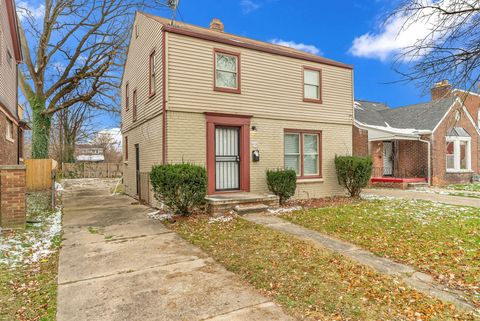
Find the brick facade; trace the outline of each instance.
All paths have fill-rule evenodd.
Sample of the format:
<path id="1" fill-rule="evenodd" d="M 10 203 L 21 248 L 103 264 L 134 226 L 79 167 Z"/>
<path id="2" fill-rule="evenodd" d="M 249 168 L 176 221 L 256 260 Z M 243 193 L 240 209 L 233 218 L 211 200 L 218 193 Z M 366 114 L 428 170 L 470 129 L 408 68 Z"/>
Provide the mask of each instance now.
<path id="1" fill-rule="evenodd" d="M 369 155 L 368 144 L 368 131 L 363 129 L 361 129 L 355 126 L 353 126 L 352 134 L 353 146 L 353 155 L 359 156 L 361 157 L 365 157 Z"/>
<path id="2" fill-rule="evenodd" d="M 26 221 L 26 170 L 24 165 L 11 165 L 9 166 L 0 166 L 0 226 L 3 228 L 24 228 Z"/>
<path id="3" fill-rule="evenodd" d="M 0 111 L 0 147 L 1 145 L 0 152 L 0 165 L 13 165 L 18 164 L 18 127 L 13 122 L 13 140 L 8 139 L 6 134 L 7 130 L 7 125 L 8 119 L 6 115 Z"/>

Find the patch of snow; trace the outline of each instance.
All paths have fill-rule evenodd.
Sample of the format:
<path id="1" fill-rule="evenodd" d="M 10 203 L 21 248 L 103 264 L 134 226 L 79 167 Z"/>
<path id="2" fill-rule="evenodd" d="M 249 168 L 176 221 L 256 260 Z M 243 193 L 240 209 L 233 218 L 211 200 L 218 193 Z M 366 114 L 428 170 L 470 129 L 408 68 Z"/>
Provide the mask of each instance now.
<path id="1" fill-rule="evenodd" d="M 392 196 L 383 196 L 371 194 L 362 194 L 361 197 L 362 199 L 367 200 L 395 200 L 400 199 Z"/>
<path id="2" fill-rule="evenodd" d="M 62 185 L 60 183 L 56 182 L 55 183 L 55 190 L 58 191 L 63 191 L 64 189 Z"/>
<path id="3" fill-rule="evenodd" d="M 232 216 L 225 216 L 213 217 L 209 218 L 208 224 L 209 223 L 220 223 L 233 221 L 232 220 L 236 217 L 231 215 Z"/>
<path id="4" fill-rule="evenodd" d="M 149 213 L 146 215 L 151 219 L 162 221 L 164 221 L 172 218 L 175 216 L 171 213 L 163 213 L 160 211 L 157 211 Z"/>
<path id="5" fill-rule="evenodd" d="M 289 213 L 294 211 L 298 211 L 304 209 L 300 206 L 294 206 L 290 207 L 282 207 L 275 209 L 270 209 L 270 208 L 266 211 L 270 214 L 277 215 L 285 213 Z"/>
<path id="6" fill-rule="evenodd" d="M 420 135 L 421 134 L 428 134 L 432 132 L 428 130 L 422 130 L 411 128 L 398 128 L 392 127 L 386 122 L 385 121 L 385 126 L 381 126 L 366 124 L 356 121 L 359 125 L 373 129 L 377 129 L 382 131 L 386 131 L 395 134 L 399 134 L 408 135 L 416 137 Z"/>
<path id="7" fill-rule="evenodd" d="M 364 110 L 362 107 L 362 106 L 359 102 L 355 101 L 354 105 L 354 109 L 363 110 Z"/>
<path id="8" fill-rule="evenodd" d="M 14 234 L 11 238 L 8 236 L 4 237 L 0 235 L 0 264 L 4 264 L 10 267 L 15 267 L 19 265 L 35 263 L 48 256 L 52 253 L 53 240 L 56 236 L 60 235 L 62 228 L 61 222 L 62 210 L 59 206 L 51 215 L 46 216 L 40 224 L 42 224 L 42 228 L 38 229 L 28 229 L 22 232 Z"/>

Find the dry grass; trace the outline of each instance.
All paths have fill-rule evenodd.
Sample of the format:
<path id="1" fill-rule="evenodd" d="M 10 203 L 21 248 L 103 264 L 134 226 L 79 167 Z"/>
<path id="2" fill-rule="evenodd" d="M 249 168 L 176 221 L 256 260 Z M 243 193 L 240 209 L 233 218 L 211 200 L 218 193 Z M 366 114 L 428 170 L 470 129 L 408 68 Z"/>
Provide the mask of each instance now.
<path id="1" fill-rule="evenodd" d="M 342 256 L 318 248 L 313 245 L 290 236 L 241 219 L 235 219 L 229 222 L 209 223 L 207 218 L 197 217 L 169 223 L 169 226 L 195 245 L 199 246 L 227 268 L 258 289 L 264 294 L 273 298 L 291 314 L 301 319 L 318 320 L 473 320 L 473 317 L 458 311 L 452 306 L 426 296 L 391 278 L 380 275 L 367 267 L 356 264 Z"/>

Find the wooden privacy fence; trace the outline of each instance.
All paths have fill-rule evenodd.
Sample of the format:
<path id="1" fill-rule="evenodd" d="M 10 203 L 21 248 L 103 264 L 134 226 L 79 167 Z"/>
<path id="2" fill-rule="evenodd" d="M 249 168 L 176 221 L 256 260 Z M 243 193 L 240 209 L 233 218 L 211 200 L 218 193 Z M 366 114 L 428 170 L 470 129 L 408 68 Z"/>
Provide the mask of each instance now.
<path id="1" fill-rule="evenodd" d="M 26 168 L 26 183 L 27 191 L 43 191 L 53 189 L 57 167 L 58 165 L 56 161 L 51 159 L 27 159 L 24 161 Z"/>
<path id="2" fill-rule="evenodd" d="M 123 175 L 123 165 L 120 163 L 62 163 L 62 177 L 65 178 L 121 178 Z"/>

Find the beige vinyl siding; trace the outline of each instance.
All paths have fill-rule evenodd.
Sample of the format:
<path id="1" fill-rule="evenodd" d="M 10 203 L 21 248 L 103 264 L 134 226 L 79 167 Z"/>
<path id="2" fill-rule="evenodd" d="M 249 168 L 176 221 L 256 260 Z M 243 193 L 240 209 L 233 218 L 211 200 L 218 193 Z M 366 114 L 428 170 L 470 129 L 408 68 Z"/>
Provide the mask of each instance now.
<path id="1" fill-rule="evenodd" d="M 125 132 L 160 114 L 162 110 L 162 105 L 163 101 L 162 94 L 163 81 L 162 76 L 163 72 L 162 67 L 162 25 L 137 13 L 134 25 L 138 24 L 139 35 L 137 39 L 134 34 L 131 37 L 127 61 L 126 61 L 122 84 L 122 130 Z M 150 54 L 155 48 L 156 65 L 155 63 L 156 78 L 155 95 L 149 98 L 149 62 Z M 137 89 L 137 120 L 133 123 L 133 91 Z M 125 110 L 125 86 L 127 82 L 129 83 L 130 98 L 128 111 Z"/>
<path id="2" fill-rule="evenodd" d="M 304 180 L 299 180 L 296 194 L 296 198 L 323 197 L 337 195 L 344 195 L 344 190 L 338 183 L 335 171 L 334 160 L 335 155 L 351 155 L 352 137 L 352 125 L 316 123 L 258 118 L 253 117 L 250 124 L 258 129 L 250 132 L 250 152 L 248 161 L 250 162 L 251 193 L 268 193 L 265 174 L 267 169 L 284 168 L 284 152 L 283 142 L 285 129 L 322 130 L 322 179 Z M 205 115 L 198 113 L 176 112 L 168 111 L 168 134 L 168 159 L 169 163 L 188 162 L 206 166 L 206 122 Z M 254 149 L 255 144 L 260 152 L 260 162 L 254 162 L 250 161 L 251 153 Z"/>
<path id="3" fill-rule="evenodd" d="M 353 100 L 352 83 L 352 70 L 317 63 L 307 62 L 301 60 L 212 42 L 182 35 L 168 33 L 167 41 L 168 45 L 167 55 L 168 59 L 168 109 L 177 111 L 200 112 L 210 111 L 214 112 L 247 114 L 265 118 L 292 119 L 298 120 L 352 125 Z M 241 54 L 241 94 L 217 92 L 213 90 L 214 65 L 213 52 L 214 48 L 223 49 Z M 303 102 L 303 65 L 322 69 L 322 104 Z"/>
<path id="4" fill-rule="evenodd" d="M 5 1 L 0 1 L 0 57 L 0 103 L 8 108 L 13 115 L 17 116 L 16 107 L 17 82 L 16 78 L 17 70 L 16 60 L 15 60 L 12 37 L 8 17 L 7 10 Z M 11 64 L 8 63 L 7 50 L 9 51 L 12 57 Z"/>
<path id="5" fill-rule="evenodd" d="M 124 162 L 124 172 L 123 176 L 124 180 L 125 192 L 129 195 L 136 195 L 136 178 L 135 174 L 136 170 L 135 144 L 139 144 L 140 156 L 140 172 L 150 172 L 153 165 L 162 164 L 162 116 L 159 117 L 155 117 L 151 120 L 144 123 L 123 134 L 123 137 L 128 136 L 128 161 Z M 149 199 L 154 200 L 152 192 Z"/>

